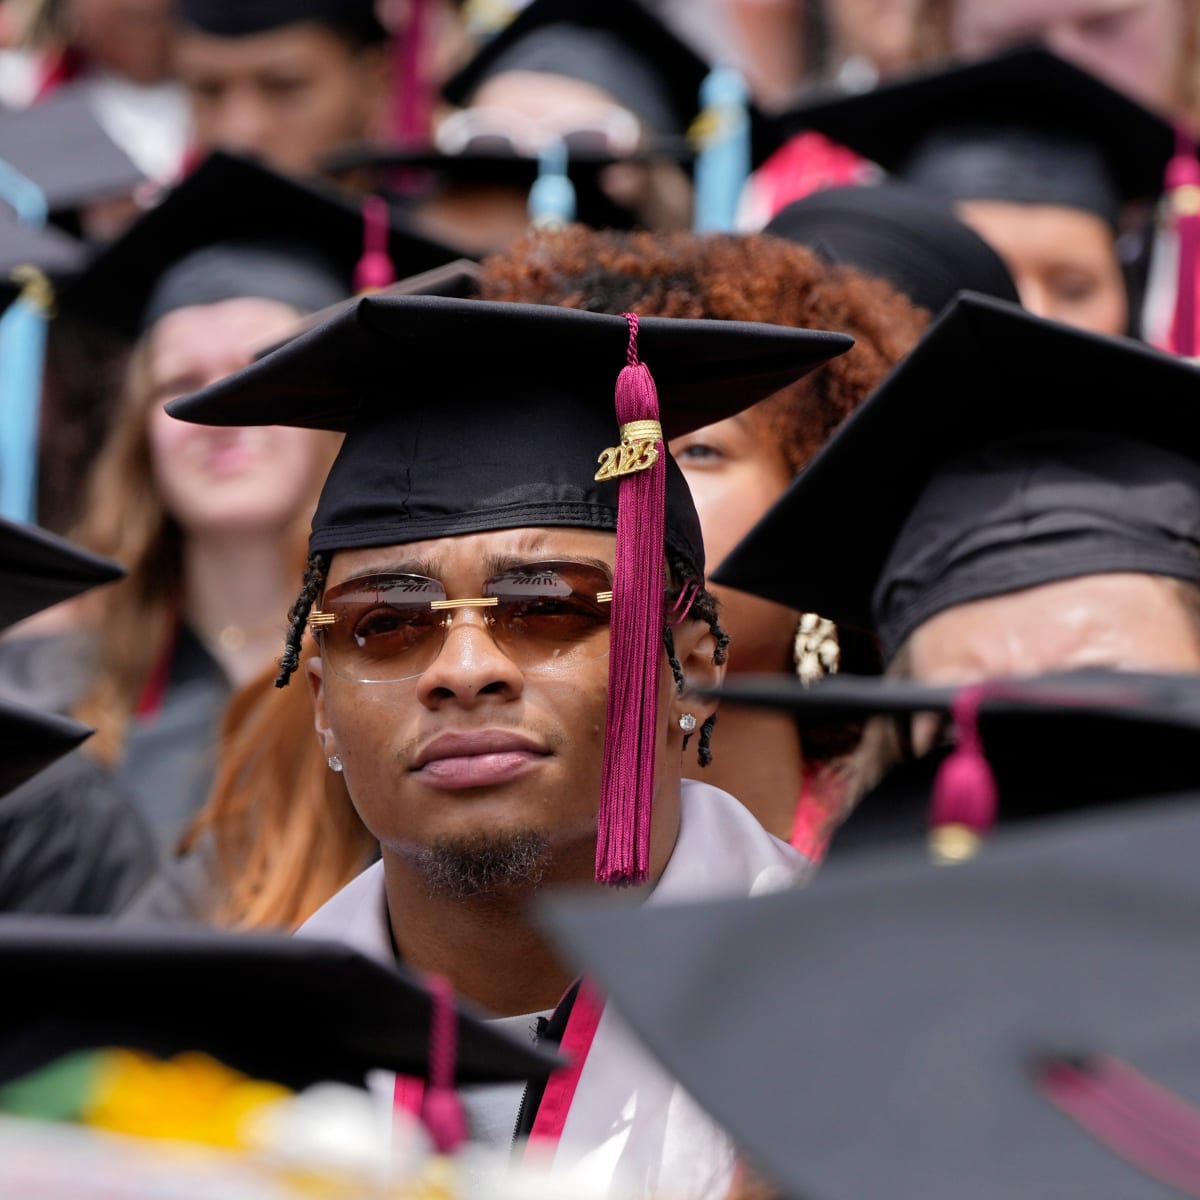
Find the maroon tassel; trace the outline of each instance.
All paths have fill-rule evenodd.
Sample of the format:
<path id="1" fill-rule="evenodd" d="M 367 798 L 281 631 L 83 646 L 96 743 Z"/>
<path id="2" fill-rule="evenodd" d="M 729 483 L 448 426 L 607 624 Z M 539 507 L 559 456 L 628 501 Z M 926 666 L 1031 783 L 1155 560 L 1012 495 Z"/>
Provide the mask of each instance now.
<path id="1" fill-rule="evenodd" d="M 1195 145 L 1178 126 L 1176 132 L 1176 153 L 1167 166 L 1166 182 L 1178 243 L 1178 263 L 1175 306 L 1171 330 L 1171 350 L 1182 356 L 1192 358 L 1197 355 L 1197 307 L 1196 303 L 1197 269 L 1200 264 L 1200 164 L 1197 160 Z"/>
<path id="2" fill-rule="evenodd" d="M 439 1154 L 451 1154 L 467 1140 L 467 1127 L 462 1105 L 454 1086 L 457 1060 L 457 1021 L 451 984 L 444 977 L 432 976 L 425 981 L 431 995 L 429 1055 L 429 1084 L 424 1093 L 421 1111 L 422 1120 L 431 1136 Z"/>
<path id="3" fill-rule="evenodd" d="M 396 272 L 388 251 L 389 218 L 386 202 L 380 197 L 371 195 L 363 198 L 362 207 L 364 234 L 364 251 L 355 269 L 353 283 L 356 293 L 378 291 L 394 283 L 396 279 Z"/>
<path id="4" fill-rule="evenodd" d="M 970 857 L 975 853 L 982 838 L 995 823 L 998 800 L 997 784 L 984 753 L 978 729 L 978 708 L 989 690 L 985 684 L 962 689 L 955 698 L 952 711 L 957 733 L 957 744 L 938 770 L 934 785 L 929 819 L 931 853 L 941 862 L 956 862 Z"/>
<path id="5" fill-rule="evenodd" d="M 639 361 L 637 350 L 638 318 L 627 312 L 629 327 L 628 364 L 621 372 L 616 385 L 615 406 L 622 444 L 603 453 L 597 479 L 617 479 L 619 487 L 604 758 L 597 832 L 596 879 L 618 886 L 643 884 L 649 877 L 650 834 L 662 645 L 664 577 L 665 463 L 656 387 L 648 368 Z"/>

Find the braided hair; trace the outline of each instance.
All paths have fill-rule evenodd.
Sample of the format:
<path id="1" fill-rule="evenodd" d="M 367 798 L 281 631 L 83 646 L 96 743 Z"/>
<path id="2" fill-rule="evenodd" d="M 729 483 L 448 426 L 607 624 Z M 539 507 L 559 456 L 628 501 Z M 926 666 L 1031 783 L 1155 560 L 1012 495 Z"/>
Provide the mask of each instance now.
<path id="1" fill-rule="evenodd" d="M 280 671 L 275 680 L 275 687 L 282 688 L 288 685 L 292 676 L 298 667 L 305 628 L 312 608 L 322 593 L 330 562 L 329 555 L 319 552 L 310 554 L 306 564 L 301 590 L 288 613 L 289 625 L 283 653 L 279 662 Z"/>

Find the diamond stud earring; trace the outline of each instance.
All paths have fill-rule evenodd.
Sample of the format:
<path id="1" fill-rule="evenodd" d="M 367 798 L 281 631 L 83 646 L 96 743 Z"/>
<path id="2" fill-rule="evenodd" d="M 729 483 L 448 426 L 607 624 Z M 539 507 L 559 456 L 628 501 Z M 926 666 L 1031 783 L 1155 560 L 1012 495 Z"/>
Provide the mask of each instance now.
<path id="1" fill-rule="evenodd" d="M 697 729 L 697 719 L 692 713 L 685 713 L 680 716 L 678 724 L 681 730 L 686 734 L 690 735 Z"/>
<path id="2" fill-rule="evenodd" d="M 327 758 L 327 765 L 332 772 L 339 773 L 343 771 L 343 765 L 339 755 L 332 755 Z"/>

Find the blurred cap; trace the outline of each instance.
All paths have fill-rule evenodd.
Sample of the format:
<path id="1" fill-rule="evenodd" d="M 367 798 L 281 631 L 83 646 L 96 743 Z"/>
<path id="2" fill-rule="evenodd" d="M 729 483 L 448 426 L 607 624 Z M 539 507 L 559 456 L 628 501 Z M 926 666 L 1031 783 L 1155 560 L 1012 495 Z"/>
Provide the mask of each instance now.
<path id="1" fill-rule="evenodd" d="M 39 712 L 0 698 L 0 796 L 5 796 L 84 742 L 93 732 L 88 726 L 56 714 Z"/>
<path id="2" fill-rule="evenodd" d="M 915 75 L 861 94 L 806 101 L 780 119 L 790 133 L 811 128 L 873 160 L 908 183 L 952 200 L 992 200 L 1086 209 L 1115 227 L 1123 204 L 1161 194 L 1165 171 L 1176 144 L 1170 122 L 1042 47 L 1026 45 L 984 60 Z"/>
<path id="3" fill-rule="evenodd" d="M 642 908 L 561 900 L 543 918 L 569 961 L 585 970 L 646 1047 L 741 1147 L 750 1166 L 787 1196 L 843 1200 L 1011 1200 L 1086 1196 L 1102 1200 L 1152 1200 L 1196 1192 L 1200 1051 L 1193 1008 L 1200 976 L 1196 919 L 1200 825 L 1195 795 L 1187 802 L 1148 804 L 1024 827 L 993 840 L 977 859 L 953 869 L 877 854 L 817 876 L 811 887 L 752 899 Z"/>
<path id="4" fill-rule="evenodd" d="M 367 43 L 385 41 L 389 35 L 377 16 L 377 0 L 179 0 L 178 19 L 182 24 L 213 36 L 231 38 L 256 35 L 299 24 L 313 23 L 327 27 Z"/>
<path id="5" fill-rule="evenodd" d="M 164 1056 L 200 1050 L 247 1074 L 299 1089 L 324 1079 L 362 1085 L 366 1072 L 375 1068 L 424 1077 L 428 1071 L 431 995 L 415 974 L 401 966 L 380 963 L 338 943 L 276 935 L 221 932 L 180 925 L 141 925 L 86 918 L 41 918 L 0 916 L 0 968 L 6 981 L 5 1003 L 0 1011 L 0 1083 L 11 1081 L 76 1050 L 120 1046 Z M 458 1005 L 457 1083 L 492 1083 L 547 1075 L 558 1063 L 552 1056 L 497 1032 L 466 1005 Z"/>
<path id="6" fill-rule="evenodd" d="M 145 174 L 108 134 L 95 115 L 86 87 L 68 85 L 32 107 L 21 109 L 0 109 L 0 159 L 33 182 L 43 192 L 50 214 L 67 214 L 96 202 L 129 196 L 145 181 Z"/>
<path id="7" fill-rule="evenodd" d="M 845 265 L 886 280 L 920 306 L 936 314 L 961 291 L 970 290 L 1019 304 L 1017 289 L 1001 257 L 973 230 L 959 220 L 947 200 L 901 184 L 887 182 L 878 186 L 840 187 L 816 192 L 779 210 L 763 231 L 806 246 L 830 264 Z"/>
<path id="8" fill-rule="evenodd" d="M 0 518 L 0 629 L 4 629 L 33 614 L 60 602 L 73 598 L 92 588 L 121 579 L 126 572 L 117 563 L 86 551 L 44 530 Z"/>
<path id="9" fill-rule="evenodd" d="M 1137 572 L 1200 582 L 1200 440 L 1194 418 L 1200 367 L 1128 339 L 1097 335 L 1040 318 L 990 297 L 964 294 L 935 321 L 915 348 L 848 420 L 714 573 L 714 581 L 878 634 L 888 660 L 918 625 L 947 607 L 1056 581 L 1109 572 Z M 793 553 L 802 530 L 805 554 Z"/>
<path id="10" fill-rule="evenodd" d="M 355 269 L 364 252 L 364 219 L 359 199 L 340 190 L 300 183 L 249 160 L 216 152 L 98 257 L 62 296 L 62 306 L 134 337 L 172 309 L 245 297 L 279 300 L 305 312 L 314 312 L 351 295 Z M 388 230 L 387 249 L 394 265 L 402 275 L 425 270 L 461 257 L 454 249 L 412 233 L 393 220 Z"/>

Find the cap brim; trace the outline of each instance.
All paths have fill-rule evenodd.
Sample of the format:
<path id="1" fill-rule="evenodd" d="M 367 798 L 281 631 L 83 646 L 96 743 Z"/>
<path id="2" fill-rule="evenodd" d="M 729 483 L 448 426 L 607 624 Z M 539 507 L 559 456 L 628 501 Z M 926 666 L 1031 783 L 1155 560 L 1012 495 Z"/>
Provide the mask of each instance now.
<path id="1" fill-rule="evenodd" d="M 423 296 L 367 296 L 326 324 L 303 335 L 233 376 L 167 406 L 172 417 L 212 425 L 284 425 L 345 431 L 354 426 L 361 399 L 391 377 L 403 381 L 396 393 L 396 405 L 448 404 L 456 388 L 487 388 L 493 379 L 554 379 L 562 384 L 598 363 L 612 364 L 612 382 L 625 361 L 629 332 L 625 318 L 558 307 Z M 666 436 L 674 437 L 731 415 L 770 395 L 851 346 L 854 340 L 843 334 L 737 322 L 645 318 L 639 324 L 638 353 L 654 375 Z M 597 393 L 594 379 L 580 392 Z"/>
<path id="2" fill-rule="evenodd" d="M 16 524 L 0 517 L 0 616 L 1 630 L 32 614 L 81 594 L 90 589 L 122 578 L 126 572 L 119 564 L 84 550 L 42 529 Z"/>
<path id="3" fill-rule="evenodd" d="M 165 1056 L 188 1050 L 201 1050 L 248 1074 L 298 1088 L 327 1079 L 361 1085 L 368 1070 L 379 1068 L 422 1077 L 427 1075 L 431 996 L 411 972 L 379 963 L 337 943 L 262 934 L 233 934 L 188 927 L 114 925 L 104 920 L 0 917 L 0 967 L 6 981 L 6 1001 L 0 1008 L 0 1083 L 16 1078 L 74 1050 L 121 1045 Z M 493 1030 L 477 1014 L 459 1006 L 456 1080 L 461 1083 L 494 1083 L 547 1075 L 558 1063 L 554 1057 Z"/>
<path id="4" fill-rule="evenodd" d="M 713 581 L 861 628 L 872 628 L 871 594 L 898 534 L 932 475 L 953 458 L 1011 437 L 1057 430 L 1110 434 L 1164 448 L 1200 460 L 1200 427 L 1194 419 L 1200 367 L 1130 339 L 1102 336 L 1034 316 L 1014 305 L 965 292 L 932 324 L 920 342 L 847 421 L 770 510 L 715 570 Z M 789 552 L 802 528 L 805 555 Z"/>
<path id="5" fill-rule="evenodd" d="M 32 778 L 84 742 L 93 732 L 89 727 L 61 715 L 39 712 L 0 698 L 0 796 L 6 795 Z"/>

